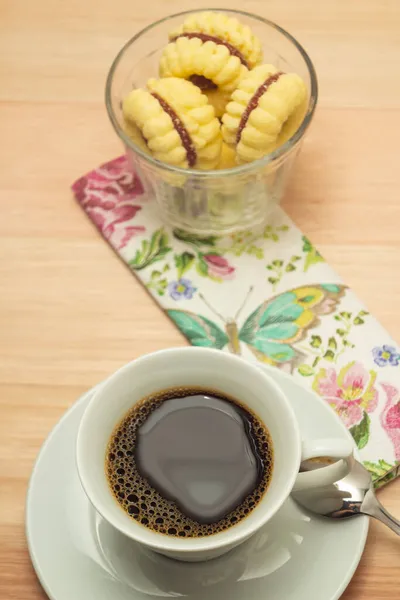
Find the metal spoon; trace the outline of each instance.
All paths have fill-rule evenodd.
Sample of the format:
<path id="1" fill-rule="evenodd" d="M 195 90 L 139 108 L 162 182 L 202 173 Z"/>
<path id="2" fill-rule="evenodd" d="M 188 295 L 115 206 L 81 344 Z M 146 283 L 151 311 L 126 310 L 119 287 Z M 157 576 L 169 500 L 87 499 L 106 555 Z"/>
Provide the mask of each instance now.
<path id="1" fill-rule="evenodd" d="M 376 518 L 389 527 L 398 535 L 400 535 L 400 522 L 391 515 L 381 504 L 375 494 L 371 474 L 360 462 L 353 458 L 350 461 L 351 465 L 349 474 L 344 478 L 329 486 L 293 492 L 292 495 L 297 502 L 313 513 L 336 519 L 346 519 L 362 514 Z M 310 461 L 302 463 L 302 470 L 310 470 L 325 466 L 331 462 L 320 459 L 317 464 Z M 398 465 L 388 473 L 400 472 L 400 465 Z"/>

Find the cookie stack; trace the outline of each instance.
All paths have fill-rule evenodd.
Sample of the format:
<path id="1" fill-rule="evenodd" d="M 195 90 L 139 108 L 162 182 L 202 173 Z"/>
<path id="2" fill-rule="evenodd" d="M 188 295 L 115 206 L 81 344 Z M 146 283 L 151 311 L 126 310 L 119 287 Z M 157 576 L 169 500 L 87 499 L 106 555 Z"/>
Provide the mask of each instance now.
<path id="1" fill-rule="evenodd" d="M 133 89 L 123 102 L 123 113 L 126 133 L 136 145 L 159 161 L 176 167 L 209 170 L 230 168 L 259 159 L 275 150 L 289 139 L 299 127 L 306 112 L 308 95 L 305 83 L 297 74 L 284 72 L 269 64 L 261 64 L 263 60 L 261 42 L 248 27 L 222 13 L 209 11 L 190 15 L 179 29 L 170 33 L 170 40 L 160 58 L 159 79 L 150 79 L 145 89 Z"/>

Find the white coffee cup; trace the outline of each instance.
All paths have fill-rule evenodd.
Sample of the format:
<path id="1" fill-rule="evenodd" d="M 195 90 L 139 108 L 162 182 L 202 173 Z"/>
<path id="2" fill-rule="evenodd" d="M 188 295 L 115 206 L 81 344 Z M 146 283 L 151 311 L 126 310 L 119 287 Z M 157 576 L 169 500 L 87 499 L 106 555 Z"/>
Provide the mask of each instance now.
<path id="1" fill-rule="evenodd" d="M 155 551 L 173 558 L 188 561 L 207 560 L 223 554 L 247 539 L 269 521 L 282 505 L 294 488 L 299 489 L 330 484 L 345 475 L 346 460 L 340 460 L 329 466 L 309 472 L 299 473 L 300 461 L 320 456 L 329 456 L 338 459 L 345 459 L 352 455 L 352 443 L 339 439 L 302 441 L 297 420 L 288 400 L 277 384 L 259 367 L 236 356 L 210 349 L 191 347 L 185 347 L 160 351 L 140 358 L 126 365 L 116 372 L 97 389 L 86 408 L 80 424 L 77 441 L 77 466 L 82 485 L 93 506 L 108 522 L 123 534 Z M 272 439 L 274 457 L 272 477 L 267 491 L 253 510 L 247 517 L 223 532 L 200 538 L 179 538 L 155 532 L 131 518 L 116 501 L 109 487 L 105 470 L 106 449 L 113 430 L 130 408 L 142 399 L 153 393 L 178 386 L 198 386 L 219 391 L 235 398 L 254 411 L 267 427 Z"/>

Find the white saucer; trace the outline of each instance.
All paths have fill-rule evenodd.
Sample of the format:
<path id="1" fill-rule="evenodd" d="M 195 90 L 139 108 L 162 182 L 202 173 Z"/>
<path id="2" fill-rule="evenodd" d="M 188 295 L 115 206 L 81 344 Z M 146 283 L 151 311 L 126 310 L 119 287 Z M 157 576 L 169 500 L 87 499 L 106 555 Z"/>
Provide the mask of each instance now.
<path id="1" fill-rule="evenodd" d="M 225 556 L 206 563 L 180 563 L 145 550 L 109 526 L 92 508 L 79 482 L 75 464 L 75 440 L 81 416 L 93 391 L 89 391 L 69 410 L 52 432 L 42 448 L 32 475 L 27 499 L 26 530 L 31 560 L 42 585 L 51 600 L 147 600 L 151 598 L 185 596 L 191 600 L 335 600 L 340 597 L 350 580 L 361 558 L 368 530 L 368 518 L 362 517 L 338 523 L 309 515 L 289 499 L 270 523 L 251 539 Z M 320 398 L 300 386 L 288 376 L 275 369 L 267 368 L 270 375 L 280 384 L 292 403 L 304 437 L 345 437 L 349 435 L 339 419 Z"/>

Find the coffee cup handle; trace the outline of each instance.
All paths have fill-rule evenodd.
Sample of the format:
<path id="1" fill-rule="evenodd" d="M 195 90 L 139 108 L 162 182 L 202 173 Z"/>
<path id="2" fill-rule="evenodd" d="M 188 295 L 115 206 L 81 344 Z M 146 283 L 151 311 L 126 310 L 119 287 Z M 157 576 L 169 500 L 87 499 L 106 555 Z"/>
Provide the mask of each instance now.
<path id="1" fill-rule="evenodd" d="M 346 476 L 350 471 L 354 445 L 351 440 L 333 439 L 319 439 L 302 442 L 302 447 L 301 462 L 315 458 L 324 457 L 336 459 L 332 464 L 309 471 L 299 473 L 297 477 L 292 491 L 298 491 L 331 485 Z"/>

